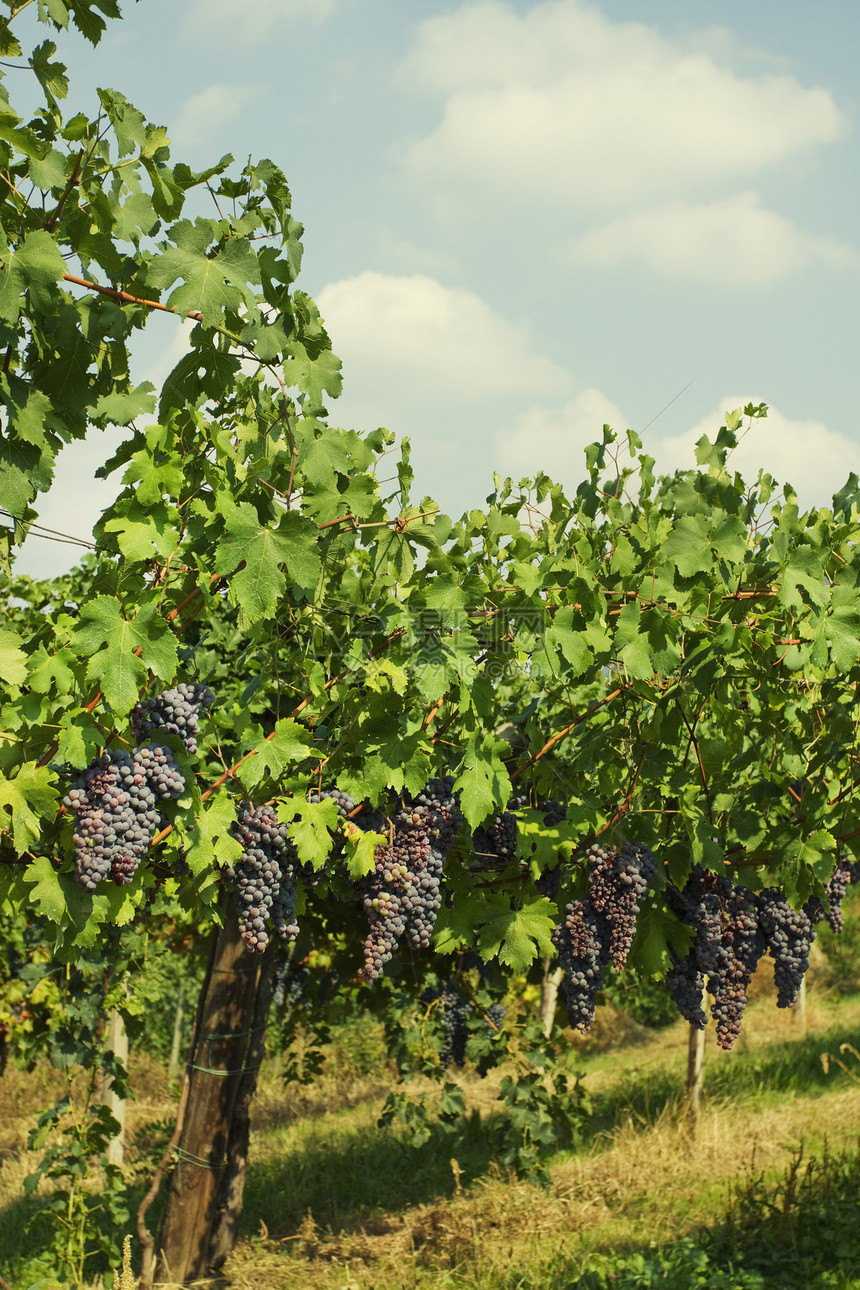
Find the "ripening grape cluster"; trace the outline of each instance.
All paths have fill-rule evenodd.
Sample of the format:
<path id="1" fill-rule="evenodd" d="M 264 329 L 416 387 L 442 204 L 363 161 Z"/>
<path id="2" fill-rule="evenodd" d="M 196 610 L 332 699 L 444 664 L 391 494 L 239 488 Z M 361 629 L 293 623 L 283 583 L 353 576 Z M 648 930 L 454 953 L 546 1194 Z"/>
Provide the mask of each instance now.
<path id="1" fill-rule="evenodd" d="M 509 861 L 517 856 L 518 846 L 518 824 L 517 813 L 529 809 L 534 809 L 543 813 L 545 826 L 550 827 L 562 821 L 566 814 L 566 807 L 558 802 L 543 799 L 533 804 L 528 794 L 516 794 L 511 796 L 506 810 L 491 817 L 475 830 L 472 836 L 472 851 L 481 868 L 494 868 L 497 861 Z"/>
<path id="2" fill-rule="evenodd" d="M 860 877 L 860 863 L 841 860 L 825 885 L 825 892 L 827 903 L 826 911 L 822 909 L 819 902 L 811 901 L 809 911 L 812 921 L 817 923 L 824 916 L 834 933 L 840 933 L 844 927 L 844 916 L 842 905 L 848 886 L 858 881 Z"/>
<path id="3" fill-rule="evenodd" d="M 717 969 L 709 976 L 708 989 L 712 996 L 711 1013 L 715 1021 L 717 1042 L 723 1048 L 730 1049 L 740 1032 L 741 1022 L 746 1006 L 749 983 L 760 959 L 769 947 L 760 916 L 759 902 L 754 894 L 742 885 L 733 885 L 726 877 L 718 877 L 716 884 L 722 912 L 722 936 L 714 948 Z"/>
<path id="4" fill-rule="evenodd" d="M 441 1068 L 445 1070 L 452 1061 L 460 1067 L 464 1064 L 469 1033 L 468 1018 L 473 1006 L 457 989 L 455 985 L 449 984 L 445 989 L 440 999 L 443 1030 L 443 1040 L 439 1055 Z"/>
<path id="5" fill-rule="evenodd" d="M 133 725 L 138 739 L 146 739 L 154 730 L 177 735 L 182 740 L 190 754 L 196 754 L 199 731 L 199 710 L 211 706 L 215 697 L 209 687 L 199 684 L 182 683 L 151 699 L 143 700 L 137 704 L 132 714 Z"/>
<path id="6" fill-rule="evenodd" d="M 615 968 L 620 970 L 626 961 L 635 933 L 637 916 L 642 902 L 647 895 L 656 873 L 653 858 L 646 848 L 625 843 L 621 850 L 595 845 L 587 851 L 587 871 L 590 901 L 593 909 L 605 919 L 609 929 L 608 955 Z"/>
<path id="7" fill-rule="evenodd" d="M 332 800 L 336 803 L 339 820 L 347 818 L 356 810 L 356 803 L 352 797 L 335 788 L 310 793 L 307 800 L 311 803 L 317 803 L 327 800 Z"/>
<path id="8" fill-rule="evenodd" d="M 87 890 L 93 891 L 102 880 L 111 877 L 120 885 L 129 881 L 147 850 L 159 821 L 156 798 L 142 767 L 135 767 L 131 755 L 124 751 L 108 750 L 73 781 L 63 801 L 65 806 L 75 814 L 74 840 L 76 881 Z"/>
<path id="9" fill-rule="evenodd" d="M 698 864 L 693 869 L 683 889 L 667 888 L 667 904 L 683 924 L 693 930 L 693 940 L 688 952 L 683 958 L 671 951 L 674 963 L 665 979 L 670 996 L 683 1017 L 698 1028 L 704 1028 L 706 1018 L 702 1005 L 705 977 L 716 971 L 716 950 L 722 934 L 722 917 L 719 897 L 714 887 L 712 875 L 706 875 Z"/>
<path id="10" fill-rule="evenodd" d="M 486 1013 L 487 1033 L 489 1038 L 501 1030 L 507 1011 L 504 1005 L 500 1004 L 493 1004 L 488 1008 Z"/>
<path id="11" fill-rule="evenodd" d="M 227 872 L 235 887 L 239 904 L 239 930 L 243 941 L 250 949 L 262 954 L 269 942 L 269 926 L 283 940 L 289 942 L 298 937 L 299 929 L 296 920 L 296 849 L 287 832 L 287 825 L 278 821 L 275 809 L 272 805 L 256 806 L 249 802 L 241 802 L 233 832 L 242 847 L 242 856 Z"/>
<path id="12" fill-rule="evenodd" d="M 303 1006 L 306 1001 L 305 989 L 310 977 L 310 971 L 305 962 L 288 959 L 283 959 L 274 968 L 273 1001 L 276 1008 L 296 1009 Z"/>
<path id="13" fill-rule="evenodd" d="M 438 1015 L 442 1024 L 442 1042 L 439 1052 L 440 1065 L 443 1070 L 449 1066 L 452 1060 L 459 1066 L 464 1065 L 469 1034 L 468 1019 L 473 1010 L 473 1005 L 461 991 L 455 981 L 439 981 L 427 987 L 419 997 L 421 1004 L 438 1007 Z"/>
<path id="14" fill-rule="evenodd" d="M 565 907 L 563 920 L 554 929 L 552 937 L 564 975 L 561 987 L 571 1026 L 586 1034 L 592 1024 L 596 1000 L 607 964 L 611 962 L 618 968 L 623 966 L 632 942 L 639 908 L 656 875 L 656 868 L 650 850 L 625 842 L 620 849 L 594 845 L 586 853 L 588 892 Z"/>
<path id="15" fill-rule="evenodd" d="M 793 1005 L 806 973 L 817 922 L 826 917 L 835 931 L 842 926 L 841 904 L 848 885 L 860 876 L 860 866 L 841 861 L 825 887 L 828 903 L 827 913 L 817 899 L 812 898 L 796 911 L 778 888 L 772 886 L 756 893 L 742 885 L 695 867 L 682 891 L 668 888 L 668 905 L 694 935 L 685 958 L 673 953 L 673 966 L 665 979 L 672 998 L 684 1019 L 703 1029 L 706 1019 L 702 1004 L 705 987 L 712 997 L 711 1012 L 715 1021 L 718 1045 L 729 1050 L 740 1032 L 750 980 L 760 960 L 768 952 L 773 959 L 778 1008 Z"/>
<path id="16" fill-rule="evenodd" d="M 441 902 L 441 882 L 445 858 L 461 822 L 452 777 L 432 778 L 414 798 L 406 794 L 388 821 L 363 812 L 354 820 L 358 827 L 391 834 L 391 841 L 376 848 L 373 872 L 362 882 L 364 907 L 370 926 L 364 949 L 364 964 L 358 975 L 368 981 L 378 978 L 404 935 L 413 948 L 427 950 Z"/>
<path id="17" fill-rule="evenodd" d="M 181 797 L 186 782 L 170 748 L 154 741 L 135 748 L 131 754 L 123 750 L 107 750 L 73 780 L 62 804 L 75 815 L 74 842 L 76 882 L 90 892 L 108 877 L 120 886 L 131 881 L 161 822 L 159 803 Z M 137 705 L 132 716 L 137 738 L 146 738 L 153 729 L 171 730 L 181 736 L 191 752 L 195 751 L 199 708 L 212 702 L 212 693 L 206 686 L 182 685 Z"/>

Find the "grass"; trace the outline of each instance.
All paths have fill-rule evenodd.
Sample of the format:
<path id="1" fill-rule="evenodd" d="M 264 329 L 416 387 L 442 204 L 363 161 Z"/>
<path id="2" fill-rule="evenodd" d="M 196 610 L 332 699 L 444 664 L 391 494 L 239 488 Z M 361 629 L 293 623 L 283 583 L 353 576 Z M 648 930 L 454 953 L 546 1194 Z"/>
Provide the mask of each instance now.
<path id="1" fill-rule="evenodd" d="M 583 1148 L 556 1158 L 548 1193 L 509 1177 L 494 1164 L 485 1131 L 493 1090 L 467 1073 L 460 1076 L 469 1104 L 478 1111 L 459 1139 L 433 1135 L 420 1151 L 407 1150 L 375 1124 L 391 1082 L 377 1032 L 369 1025 L 346 1037 L 315 1087 L 283 1087 L 273 1062 L 260 1086 L 241 1234 L 224 1276 L 239 1290 L 566 1290 L 589 1278 L 582 1286 L 728 1287 L 860 1286 L 850 1268 L 860 1265 L 857 1137 L 860 1124 L 860 1064 L 846 1054 L 847 1072 L 821 1058 L 860 1037 L 860 994 L 834 1001 L 822 990 L 811 992 L 805 1035 L 790 1014 L 774 1009 L 772 989 L 761 985 L 748 1011 L 743 1038 L 731 1054 L 720 1053 L 709 1037 L 703 1106 L 697 1133 L 691 1136 L 681 1109 L 688 1029 L 680 1024 L 660 1032 L 648 1031 L 605 1009 L 592 1041 L 571 1040 L 596 1109 Z M 11 1278 L 16 1259 L 33 1252 L 22 1228 L 39 1201 L 22 1199 L 22 1181 L 37 1159 L 24 1149 L 31 1111 L 48 1105 L 54 1088 L 50 1071 L 28 1076 L 9 1070 L 0 1082 L 0 1273 L 14 1290 L 24 1290 L 30 1281 Z M 140 1187 L 168 1132 L 175 1098 L 160 1067 L 140 1056 L 132 1064 L 131 1131 L 140 1152 Z M 777 1280 L 745 1280 L 733 1261 L 738 1258 L 776 1271 Z M 785 1172 L 810 1167 L 815 1175 L 804 1192 Z M 788 1252 L 804 1280 L 790 1280 Z"/>
<path id="2" fill-rule="evenodd" d="M 405 1152 L 374 1127 L 380 1101 L 372 1097 L 343 1109 L 326 1089 L 312 1119 L 285 1124 L 271 1109 L 259 1134 L 248 1184 L 243 1234 L 227 1270 L 236 1286 L 306 1287 L 310 1290 L 460 1289 L 506 1290 L 567 1290 L 601 1254 L 638 1256 L 701 1229 L 721 1227 L 731 1184 L 745 1179 L 774 1187 L 800 1147 L 810 1154 L 854 1149 L 860 1123 L 860 1087 L 834 1065 L 827 1074 L 820 1058 L 860 1034 L 860 998 L 847 998 L 837 1006 L 818 996 L 811 1001 L 807 1035 L 801 1035 L 790 1014 L 777 1013 L 767 992 L 750 1006 L 744 1043 L 730 1055 L 709 1049 L 703 1110 L 695 1140 L 680 1114 L 688 1031 L 681 1025 L 659 1034 L 637 1034 L 617 1048 L 583 1045 L 578 1064 L 593 1094 L 595 1113 L 585 1147 L 557 1159 L 548 1195 L 502 1174 L 487 1157 L 481 1133 L 473 1128 L 456 1147 L 457 1169 L 450 1167 L 450 1140 L 431 1140 L 420 1153 Z M 471 1103 L 487 1106 L 485 1086 L 463 1079 Z"/>

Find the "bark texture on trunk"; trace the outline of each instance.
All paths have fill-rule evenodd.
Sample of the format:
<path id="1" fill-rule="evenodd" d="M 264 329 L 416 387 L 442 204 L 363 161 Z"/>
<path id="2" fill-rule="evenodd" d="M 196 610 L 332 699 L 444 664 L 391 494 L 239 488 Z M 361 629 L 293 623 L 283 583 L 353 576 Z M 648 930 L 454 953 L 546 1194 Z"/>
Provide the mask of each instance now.
<path id="1" fill-rule="evenodd" d="M 216 1226 L 223 1227 L 223 1215 L 230 1207 L 224 1192 L 231 1176 L 230 1143 L 235 1136 L 234 1115 L 241 1088 L 255 1062 L 254 1036 L 255 1010 L 264 957 L 246 949 L 238 933 L 236 912 L 231 903 L 225 911 L 225 927 L 218 933 L 204 985 L 195 1039 L 188 1065 L 188 1093 L 176 1163 L 158 1243 L 156 1280 L 182 1283 L 208 1275 L 211 1263 L 211 1245 Z"/>
<path id="2" fill-rule="evenodd" d="M 705 1030 L 690 1024 L 689 1029 L 688 1062 L 686 1088 L 686 1110 L 687 1122 L 691 1132 L 695 1133 L 698 1123 L 704 1072 Z"/>
<path id="3" fill-rule="evenodd" d="M 243 1197 L 249 1156 L 250 1108 L 257 1087 L 259 1068 L 264 1056 L 267 1024 L 274 983 L 272 954 L 266 954 L 263 959 L 256 994 L 244 1074 L 240 1080 L 233 1112 L 227 1149 L 227 1160 L 217 1203 L 216 1216 L 209 1245 L 209 1269 L 217 1272 L 222 1268 L 235 1243 L 243 1204 Z"/>

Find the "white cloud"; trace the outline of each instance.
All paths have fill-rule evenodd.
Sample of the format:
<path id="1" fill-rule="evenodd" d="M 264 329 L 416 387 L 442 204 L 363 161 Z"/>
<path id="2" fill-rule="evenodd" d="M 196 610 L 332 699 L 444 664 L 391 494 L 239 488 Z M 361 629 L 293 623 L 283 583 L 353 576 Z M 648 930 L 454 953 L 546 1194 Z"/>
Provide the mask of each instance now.
<path id="1" fill-rule="evenodd" d="M 833 494 L 843 486 L 852 470 L 860 473 L 860 442 L 814 419 L 793 420 L 770 406 L 766 420 L 753 420 L 748 430 L 746 419 L 738 431 L 740 442 L 728 459 L 729 468 L 740 472 L 747 482 L 754 480 L 760 468 L 769 472 L 780 484 L 791 483 L 803 507 L 829 505 Z M 719 428 L 725 421 L 725 412 L 759 400 L 759 395 L 727 398 L 689 431 L 646 446 L 656 457 L 659 471 L 695 468 L 695 443 L 704 435 L 713 440 Z"/>
<path id="2" fill-rule="evenodd" d="M 574 261 L 611 266 L 637 262 L 658 273 L 732 285 L 767 282 L 812 265 L 840 268 L 857 267 L 860 257 L 855 249 L 836 240 L 808 234 L 777 213 L 762 208 L 755 193 L 746 193 L 707 204 L 693 205 L 680 201 L 668 202 L 649 210 L 620 217 L 580 238 L 571 248 Z"/>
<path id="3" fill-rule="evenodd" d="M 806 88 L 789 75 L 736 72 L 690 41 L 666 37 L 642 23 L 613 21 L 580 0 L 545 0 L 518 15 L 504 0 L 481 0 L 421 23 L 414 46 L 400 70 L 400 80 L 445 96 L 443 120 L 429 135 L 406 146 L 401 162 L 422 184 L 451 183 L 508 192 L 514 182 L 519 192 L 586 206 L 637 202 L 754 172 L 811 145 L 832 141 L 846 132 L 847 120 L 827 90 Z"/>
<path id="4" fill-rule="evenodd" d="M 842 488 L 852 470 L 860 474 L 860 442 L 816 420 L 790 419 L 771 406 L 765 419 L 744 420 L 738 431 L 739 443 L 729 456 L 729 468 L 738 471 L 749 484 L 762 468 L 767 471 L 781 484 L 791 483 L 803 507 L 830 505 L 832 494 Z M 621 442 L 621 464 L 630 460 L 622 439 L 628 423 L 623 413 L 598 389 L 588 388 L 561 407 L 534 406 L 520 415 L 509 429 L 496 433 L 494 463 L 498 472 L 516 479 L 542 470 L 572 492 L 586 476 L 584 448 L 601 439 L 604 422 L 612 426 Z M 704 435 L 713 441 L 729 410 L 761 401 L 758 395 L 729 397 L 686 432 L 659 440 L 646 435 L 644 449 L 656 458 L 656 472 L 663 473 L 697 468 L 695 454 L 697 441 Z"/>
<path id="5" fill-rule="evenodd" d="M 243 45 L 253 44 L 278 31 L 286 49 L 288 44 L 289 24 L 299 21 L 321 22 L 329 17 L 334 7 L 335 0 L 242 0 L 238 4 L 233 0 L 197 0 L 186 19 L 185 34 L 198 42 L 203 39 L 210 43 L 219 43 L 223 40 Z"/>
<path id="6" fill-rule="evenodd" d="M 587 476 L 583 451 L 591 443 L 602 440 L 603 425 L 608 423 L 621 435 L 627 424 L 623 414 L 611 400 L 596 388 L 588 388 L 579 393 L 561 408 L 535 406 L 519 416 L 511 429 L 496 434 L 495 467 L 499 473 L 516 479 L 542 471 L 568 487 L 574 487 Z"/>
<path id="7" fill-rule="evenodd" d="M 186 100 L 179 112 L 170 131 L 171 139 L 185 147 L 200 143 L 211 143 L 213 135 L 233 120 L 236 114 L 250 101 L 260 93 L 261 87 L 253 84 L 239 85 L 217 82 Z"/>
<path id="8" fill-rule="evenodd" d="M 38 513 L 38 525 L 92 543 L 92 527 L 103 510 L 112 503 L 120 489 L 121 471 L 107 480 L 95 479 L 95 470 L 111 457 L 129 432 L 121 427 L 104 431 L 90 430 L 86 440 L 73 442 L 62 448 L 55 465 L 54 480 L 50 490 L 36 498 L 33 504 Z M 32 529 L 15 560 L 15 572 L 39 578 L 50 578 L 65 573 L 86 554 L 88 547 L 56 540 L 57 535 L 45 534 Z"/>
<path id="9" fill-rule="evenodd" d="M 346 392 L 363 398 L 374 397 L 381 410 L 408 397 L 433 397 L 439 416 L 451 399 L 474 401 L 507 394 L 564 389 L 568 375 L 546 357 L 534 351 L 526 327 L 507 322 L 471 290 L 446 287 L 427 275 L 389 276 L 372 270 L 328 285 L 316 296 L 336 353 L 343 357 Z"/>
<path id="10" fill-rule="evenodd" d="M 123 470 L 118 470 L 105 480 L 95 478 L 95 471 L 114 455 L 121 442 L 132 433 L 129 428 L 111 427 L 104 431 L 90 428 L 86 440 L 73 442 L 63 447 L 56 460 L 52 487 L 33 502 L 40 525 L 88 542 L 92 542 L 92 529 L 104 510 L 112 504 L 121 489 Z M 39 578 L 50 578 L 65 573 L 86 554 L 87 546 L 60 543 L 32 529 L 16 558 L 15 572 Z M 168 327 L 151 334 L 149 353 L 139 361 L 139 369 L 134 371 L 134 381 L 150 380 L 159 395 L 163 382 L 189 347 L 192 323 L 170 319 Z M 143 415 L 137 421 L 139 428 L 154 422 L 155 416 Z M 157 348 L 156 339 L 161 339 L 162 345 Z"/>

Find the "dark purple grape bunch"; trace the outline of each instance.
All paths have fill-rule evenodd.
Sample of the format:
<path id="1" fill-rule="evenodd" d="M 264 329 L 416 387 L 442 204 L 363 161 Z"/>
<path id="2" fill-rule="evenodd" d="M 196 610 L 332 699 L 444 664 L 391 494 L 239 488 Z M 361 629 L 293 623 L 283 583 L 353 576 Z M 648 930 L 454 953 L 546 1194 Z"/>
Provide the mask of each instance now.
<path id="1" fill-rule="evenodd" d="M 63 804 L 76 815 L 74 838 L 76 881 L 90 892 L 108 876 L 121 885 L 130 882 L 162 821 L 156 804 L 181 797 L 185 787 L 184 777 L 170 748 L 154 740 L 136 747 L 132 752 L 109 750 L 73 780 Z M 182 684 L 153 699 L 140 701 L 131 714 L 137 740 L 145 740 L 154 729 L 172 732 L 181 737 L 190 753 L 197 751 L 198 710 L 214 701 L 212 693 L 206 686 Z"/>
<path id="2" fill-rule="evenodd" d="M 485 1016 L 487 1032 L 487 1037 L 491 1037 L 499 1033 L 502 1029 L 505 1018 L 507 1014 L 507 1010 L 503 1004 L 498 1003 L 490 1005 Z"/>
<path id="3" fill-rule="evenodd" d="M 685 1020 L 701 1029 L 706 1025 L 706 1017 L 703 1007 L 703 992 L 706 988 L 712 997 L 710 1011 L 715 1022 L 717 1043 L 730 1050 L 739 1034 L 748 999 L 748 988 L 759 961 L 769 946 L 761 920 L 759 898 L 747 887 L 694 866 L 683 890 L 668 888 L 667 905 L 694 934 L 687 956 L 681 958 L 672 951 L 673 966 L 665 978 L 670 995 Z"/>
<path id="4" fill-rule="evenodd" d="M 605 967 L 609 959 L 610 931 L 605 919 L 595 911 L 589 900 L 586 896 L 565 906 L 563 921 L 554 928 L 552 940 L 558 955 L 559 964 L 564 974 L 561 987 L 570 1025 L 585 1035 L 590 1030 L 594 1017 L 596 998 L 602 984 Z"/>
<path id="5" fill-rule="evenodd" d="M 517 817 L 510 811 L 503 811 L 492 817 L 473 833 L 472 844 L 473 854 L 484 867 L 491 868 L 498 859 L 504 861 L 514 858 L 517 853 L 518 832 Z"/>
<path id="6" fill-rule="evenodd" d="M 442 776 L 429 779 L 423 789 L 415 796 L 413 806 L 426 812 L 428 835 L 432 847 L 443 855 L 449 851 L 455 837 L 463 822 L 463 817 L 459 807 L 459 793 L 454 790 L 454 776 Z"/>
<path id="7" fill-rule="evenodd" d="M 656 876 L 656 866 L 649 848 L 625 842 L 620 849 L 595 845 L 586 852 L 587 894 L 567 905 L 562 922 L 555 928 L 552 937 L 564 975 L 561 987 L 571 1026 L 587 1034 L 593 1021 L 596 1000 L 608 962 L 620 969 L 626 961 L 633 939 L 639 910 Z"/>
<path id="8" fill-rule="evenodd" d="M 86 890 L 92 891 L 108 876 L 119 885 L 128 884 L 148 849 L 160 820 L 156 798 L 144 769 L 125 751 L 108 750 L 73 780 L 62 804 L 75 814 L 74 845 L 76 882 Z"/>
<path id="9" fill-rule="evenodd" d="M 447 984 L 440 999 L 443 1040 L 439 1055 L 440 1065 L 444 1071 L 452 1061 L 458 1066 L 464 1066 L 469 1032 L 468 1018 L 472 1010 L 472 1004 L 457 988 L 454 984 Z"/>
<path id="10" fill-rule="evenodd" d="M 722 935 L 722 916 L 720 902 L 715 886 L 716 878 L 697 865 L 693 869 L 683 889 L 667 888 L 667 904 L 679 920 L 693 931 L 693 940 L 687 953 L 683 958 L 670 949 L 673 965 L 666 977 L 666 983 L 670 996 L 684 1019 L 703 1030 L 707 1019 L 702 1005 L 706 977 L 717 970 L 717 951 Z"/>
<path id="11" fill-rule="evenodd" d="M 379 977 L 401 940 L 405 937 L 414 949 L 428 949 L 442 897 L 441 884 L 446 855 L 462 822 L 452 776 L 430 779 L 422 790 L 412 798 L 408 793 L 393 811 L 389 820 L 372 812 L 364 812 L 353 820 L 357 827 L 390 835 L 390 842 L 376 848 L 373 872 L 359 885 L 370 926 L 364 949 L 364 964 L 359 973 L 361 979 L 370 981 Z"/>
<path id="12" fill-rule="evenodd" d="M 140 701 L 133 710 L 132 719 L 137 738 L 141 741 L 148 738 L 152 733 L 161 731 L 178 735 L 191 755 L 197 753 L 199 730 L 199 712 L 214 703 L 214 695 L 209 687 L 201 684 L 181 683 L 153 698 Z"/>
<path id="13" fill-rule="evenodd" d="M 754 892 L 740 884 L 734 885 L 726 877 L 717 877 L 715 887 L 722 913 L 722 934 L 715 948 L 715 969 L 709 976 L 708 989 L 712 996 L 711 1012 L 716 1024 L 717 1045 L 730 1050 L 740 1032 L 742 1018 L 748 1001 L 748 988 L 759 961 L 768 948 L 768 938 L 761 920 L 761 905 Z"/>
<path id="14" fill-rule="evenodd" d="M 810 952 L 815 938 L 815 913 L 821 909 L 820 905 L 795 910 L 778 888 L 772 887 L 758 892 L 757 899 L 760 924 L 770 953 L 774 961 L 774 980 L 777 990 L 777 1006 L 783 1008 L 791 1006 L 795 1001 L 808 968 Z"/>
<path id="15" fill-rule="evenodd" d="M 364 964 L 358 974 L 361 979 L 368 981 L 377 979 L 392 956 L 406 929 L 406 920 L 403 899 L 409 876 L 408 868 L 398 856 L 393 845 L 377 846 L 374 855 L 374 870 L 364 881 L 363 907 L 369 922 L 369 929 L 364 948 Z"/>
<path id="16" fill-rule="evenodd" d="M 822 908 L 820 902 L 814 898 L 804 906 L 815 924 L 825 917 L 832 931 L 838 935 L 844 928 L 844 913 L 842 906 L 848 887 L 860 879 L 860 864 L 843 859 L 838 862 L 834 871 L 825 884 L 826 910 Z"/>
<path id="17" fill-rule="evenodd" d="M 648 893 L 656 875 L 656 868 L 650 850 L 625 842 L 620 850 L 595 844 L 587 851 L 587 871 L 591 904 L 595 911 L 602 915 L 608 924 L 610 934 L 608 952 L 614 967 L 619 970 L 624 966 L 635 935 L 636 921 L 642 902 Z"/>
<path id="18" fill-rule="evenodd" d="M 294 941 L 300 931 L 296 921 L 296 853 L 294 845 L 287 835 L 287 826 L 278 821 L 274 807 L 269 805 L 255 806 L 248 802 L 241 802 L 232 834 L 242 846 L 242 857 L 227 872 L 234 885 L 239 900 L 239 930 L 242 939 L 249 949 L 262 953 L 268 945 L 270 926 L 283 941 Z"/>
<path id="19" fill-rule="evenodd" d="M 701 1028 L 706 1024 L 701 1000 L 704 987 L 712 996 L 711 1012 L 715 1021 L 718 1045 L 729 1050 L 738 1036 L 747 1002 L 750 980 L 765 952 L 773 958 L 778 1007 L 792 1006 L 806 972 L 815 935 L 815 922 L 825 915 L 819 901 L 811 901 L 796 911 L 776 886 L 755 893 L 741 884 L 733 884 L 728 878 L 707 873 L 696 866 L 682 892 L 669 888 L 667 903 L 680 920 L 693 930 L 693 941 L 685 959 L 674 955 L 674 964 L 666 979 L 670 994 L 684 1018 Z M 833 878 L 836 898 L 843 875 L 837 873 Z"/>

